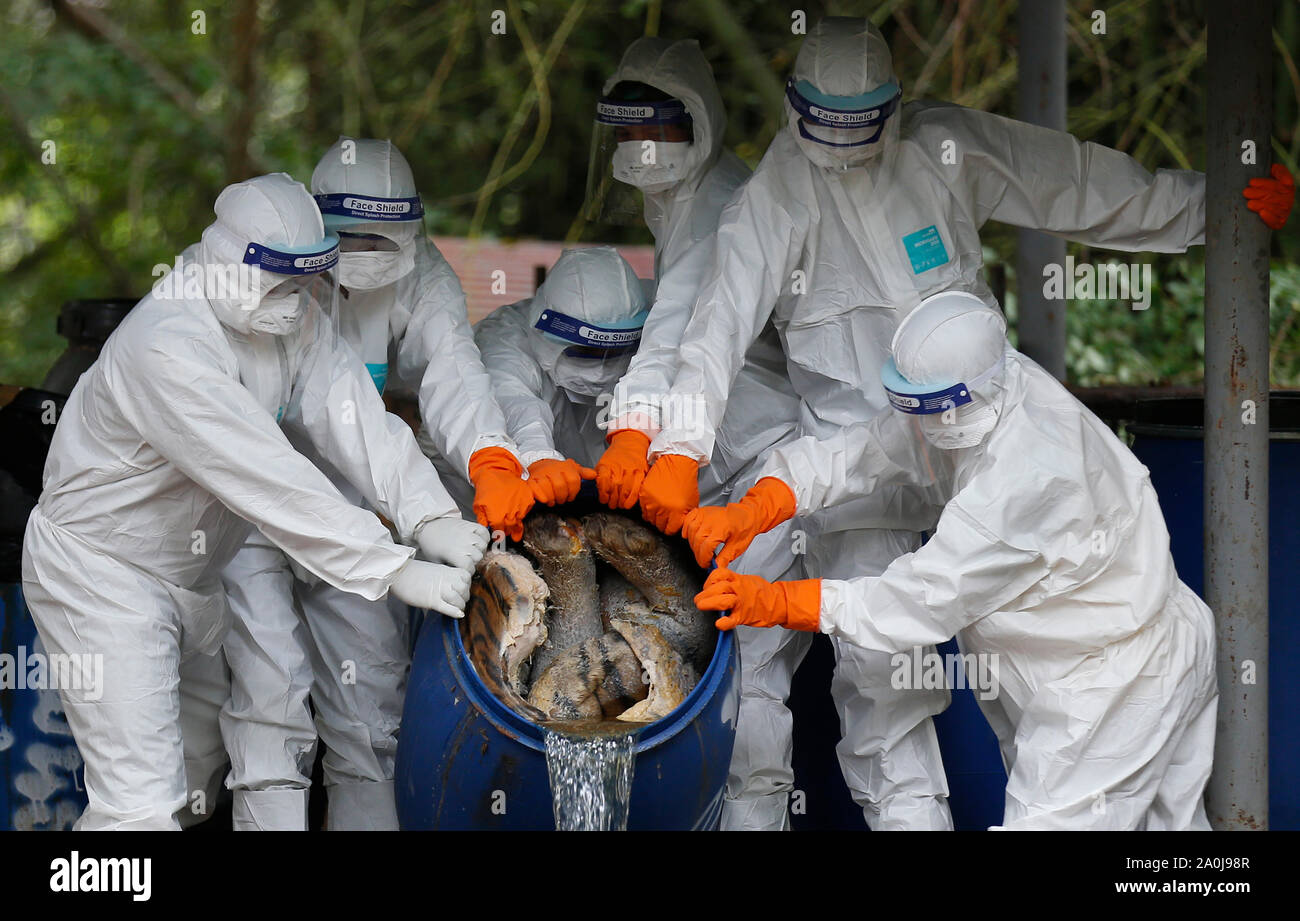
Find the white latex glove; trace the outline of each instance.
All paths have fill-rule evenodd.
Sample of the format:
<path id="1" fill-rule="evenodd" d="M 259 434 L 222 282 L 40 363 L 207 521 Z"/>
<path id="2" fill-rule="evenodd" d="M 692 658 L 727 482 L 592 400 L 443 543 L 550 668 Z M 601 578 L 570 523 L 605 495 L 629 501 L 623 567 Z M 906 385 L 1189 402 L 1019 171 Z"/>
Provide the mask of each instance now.
<path id="1" fill-rule="evenodd" d="M 415 535 L 416 541 L 423 555 L 427 560 L 458 568 L 471 574 L 487 548 L 490 537 L 487 527 L 458 517 L 447 517 L 430 520 L 418 529 Z"/>
<path id="2" fill-rule="evenodd" d="M 453 618 L 462 618 L 464 609 L 469 599 L 471 575 L 459 568 L 411 559 L 398 572 L 389 589 L 399 600 L 414 607 L 434 610 Z"/>

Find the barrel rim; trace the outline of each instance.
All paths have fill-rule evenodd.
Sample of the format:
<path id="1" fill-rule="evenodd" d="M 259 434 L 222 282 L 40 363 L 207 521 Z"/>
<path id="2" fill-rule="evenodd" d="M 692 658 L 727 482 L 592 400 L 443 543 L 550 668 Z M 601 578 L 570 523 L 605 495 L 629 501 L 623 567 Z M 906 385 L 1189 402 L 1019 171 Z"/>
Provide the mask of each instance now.
<path id="1" fill-rule="evenodd" d="M 451 618 L 442 618 L 443 642 L 458 684 L 464 689 L 471 704 L 498 730 L 521 744 L 540 752 L 545 750 L 545 727 L 516 713 L 499 700 L 481 680 L 469 659 L 457 621 Z M 635 751 L 638 756 L 667 742 L 684 730 L 705 708 L 725 678 L 735 644 L 733 631 L 720 631 L 708 668 L 686 700 L 669 714 L 637 729 Z"/>

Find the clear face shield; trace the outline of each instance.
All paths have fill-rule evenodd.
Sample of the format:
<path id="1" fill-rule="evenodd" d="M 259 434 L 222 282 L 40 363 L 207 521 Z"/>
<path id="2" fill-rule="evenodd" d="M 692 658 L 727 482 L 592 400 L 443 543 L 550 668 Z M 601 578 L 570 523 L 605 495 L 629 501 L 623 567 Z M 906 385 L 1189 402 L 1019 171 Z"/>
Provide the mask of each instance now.
<path id="1" fill-rule="evenodd" d="M 547 370 L 555 384 L 574 396 L 593 398 L 602 393 L 612 392 L 614 386 L 625 373 L 639 345 L 643 326 L 649 313 L 648 307 L 626 320 L 598 325 L 547 307 L 534 325 L 551 348 L 552 356 L 551 366 Z"/>
<path id="2" fill-rule="evenodd" d="M 337 317 L 338 290 L 333 271 L 339 261 L 339 240 L 334 234 L 327 234 L 322 242 L 298 247 L 250 243 L 245 250 L 243 263 L 251 267 L 258 277 L 258 298 L 248 298 L 243 305 L 250 331 L 257 334 L 287 335 L 298 328 L 313 302 L 331 318 Z"/>
<path id="3" fill-rule="evenodd" d="M 882 368 L 881 375 L 888 399 L 895 410 L 915 417 L 922 433 L 928 442 L 940 449 L 955 449 L 976 446 L 991 432 L 997 421 L 997 412 L 991 402 L 978 392 L 1003 369 L 1003 359 L 968 382 L 956 382 L 944 386 L 916 385 L 904 378 L 891 357 Z"/>
<path id="4" fill-rule="evenodd" d="M 869 92 L 855 96 L 833 96 L 821 92 L 806 80 L 797 81 L 792 78 L 787 81 L 786 98 L 798 117 L 797 129 L 800 140 L 813 145 L 821 155 L 818 159 L 835 161 L 845 166 L 860 164 L 873 156 L 879 150 L 875 146 L 881 139 L 886 123 L 899 107 L 902 93 L 897 83 L 889 82 Z"/>
<path id="5" fill-rule="evenodd" d="M 584 214 L 587 220 L 601 223 L 638 224 L 644 221 L 641 192 L 653 193 L 669 189 L 684 179 L 694 137 L 691 117 L 680 100 L 626 102 L 603 96 L 597 106 L 589 166 Z"/>

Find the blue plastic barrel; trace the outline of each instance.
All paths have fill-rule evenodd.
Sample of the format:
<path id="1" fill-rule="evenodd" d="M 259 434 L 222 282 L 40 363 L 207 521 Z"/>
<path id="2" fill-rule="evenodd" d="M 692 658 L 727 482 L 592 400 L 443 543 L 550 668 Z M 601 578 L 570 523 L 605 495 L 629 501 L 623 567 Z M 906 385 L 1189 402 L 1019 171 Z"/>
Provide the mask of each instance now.
<path id="1" fill-rule="evenodd" d="M 19 584 L 4 583 L 0 585 L 0 830 L 69 830 L 86 806 L 82 757 L 68 728 L 57 689 L 27 687 L 29 676 L 36 676 L 33 656 L 44 656 Z"/>
<path id="2" fill-rule="evenodd" d="M 551 830 L 554 824 L 542 726 L 520 716 L 500 702 L 479 679 L 466 653 L 457 621 L 431 616 L 418 636 L 406 697 L 396 765 L 397 811 L 404 830 Z M 638 734 L 628 830 L 704 830 L 718 827 L 739 705 L 739 662 L 731 632 L 721 633 L 712 660 L 700 683 L 673 713 L 644 727 Z"/>
<path id="3" fill-rule="evenodd" d="M 1270 398 L 1269 559 L 1269 655 L 1274 666 L 1269 671 L 1269 756 L 1270 828 L 1300 830 L 1300 788 L 1294 782 L 1300 771 L 1300 725 L 1294 716 L 1300 711 L 1300 671 L 1290 666 L 1300 648 L 1300 599 L 1292 582 L 1300 552 L 1300 404 L 1300 393 L 1273 393 Z M 1129 430 L 1134 436 L 1133 452 L 1149 469 L 1170 534 L 1172 555 L 1180 578 L 1202 596 L 1204 580 L 1203 557 L 1203 401 L 1198 398 L 1158 398 L 1138 402 Z"/>

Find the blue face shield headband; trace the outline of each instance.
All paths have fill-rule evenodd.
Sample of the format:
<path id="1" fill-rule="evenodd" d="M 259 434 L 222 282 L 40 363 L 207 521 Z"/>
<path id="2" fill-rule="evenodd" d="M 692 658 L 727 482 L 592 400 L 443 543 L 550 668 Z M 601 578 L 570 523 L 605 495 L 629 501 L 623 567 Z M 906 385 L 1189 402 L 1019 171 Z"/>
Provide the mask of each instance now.
<path id="1" fill-rule="evenodd" d="M 799 130 L 802 138 L 831 147 L 858 147 L 874 143 L 879 139 L 886 121 L 898 108 L 901 98 L 901 88 L 894 82 L 884 84 L 872 91 L 854 96 L 835 96 L 822 93 L 806 80 L 797 81 L 790 77 L 786 87 L 787 99 L 800 117 Z M 825 129 L 846 130 L 876 129 L 869 137 L 849 142 L 833 142 L 809 133 L 805 127 L 806 122 Z"/>
<path id="2" fill-rule="evenodd" d="M 329 224 L 331 219 L 351 219 L 337 223 L 360 222 L 406 222 L 422 220 L 424 212 L 421 200 L 418 196 L 407 198 L 384 198 L 347 193 L 343 194 L 319 194 L 314 196 L 320 211 Z"/>
<path id="3" fill-rule="evenodd" d="M 882 367 L 881 378 L 889 400 L 894 409 L 905 413 L 919 415 L 932 415 L 956 408 L 972 402 L 972 392 L 987 383 L 1004 366 L 1001 359 L 988 369 L 967 382 L 959 382 L 943 387 L 917 385 L 910 382 L 898 371 L 894 360 L 891 356 Z"/>
<path id="4" fill-rule="evenodd" d="M 321 242 L 294 247 L 288 246 L 271 246 L 254 242 L 248 243 L 242 260 L 244 264 L 255 265 L 266 271 L 283 275 L 308 275 L 330 270 L 337 264 L 339 255 L 339 238 L 334 234 L 326 234 Z"/>
<path id="5" fill-rule="evenodd" d="M 644 323 L 649 313 L 648 309 L 643 310 L 627 320 L 605 326 L 598 326 L 552 309 L 544 310 L 534 326 L 549 338 L 568 345 L 564 352 L 566 356 L 582 358 L 607 358 L 635 351 L 639 344 Z"/>
<path id="6" fill-rule="evenodd" d="M 676 99 L 660 101 L 630 102 L 622 102 L 603 96 L 598 102 L 596 116 L 597 123 L 619 127 L 638 127 L 661 126 L 672 124 L 691 125 L 692 121 L 683 102 Z"/>

